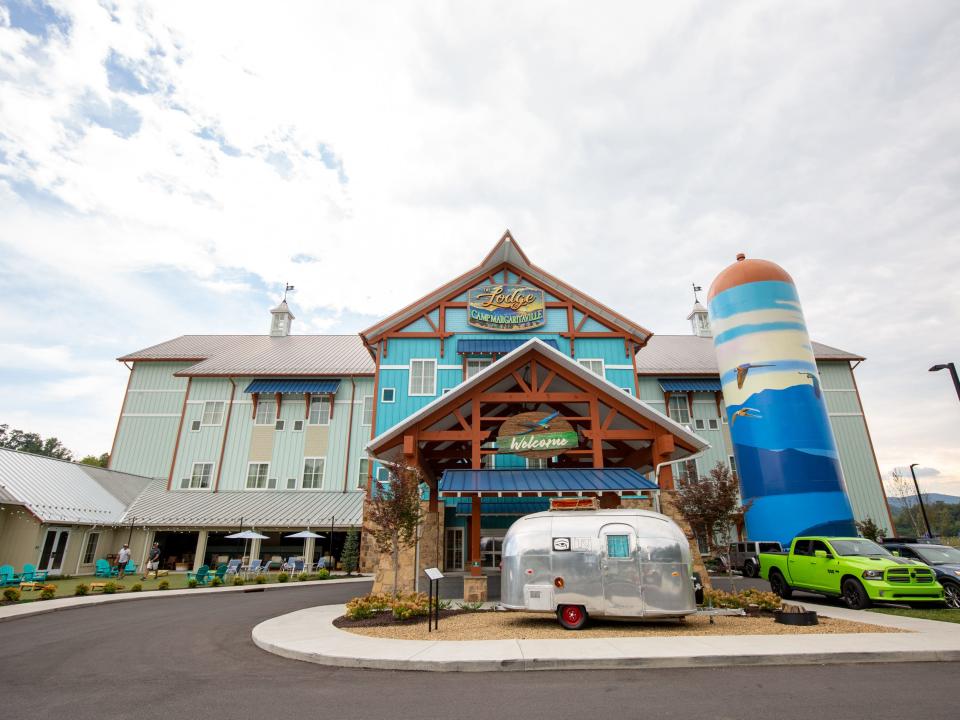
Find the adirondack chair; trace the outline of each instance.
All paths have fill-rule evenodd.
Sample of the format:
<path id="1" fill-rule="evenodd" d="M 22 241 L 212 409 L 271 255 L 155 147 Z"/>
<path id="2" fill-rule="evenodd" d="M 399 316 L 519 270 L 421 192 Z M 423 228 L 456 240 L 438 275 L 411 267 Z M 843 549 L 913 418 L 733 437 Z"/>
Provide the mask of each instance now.
<path id="1" fill-rule="evenodd" d="M 198 585 L 207 585 L 209 578 L 209 568 L 207 565 L 203 565 L 195 572 L 187 572 L 186 574 L 188 582 L 194 579 L 196 580 Z"/>
<path id="2" fill-rule="evenodd" d="M 95 577 L 112 577 L 117 575 L 116 568 L 110 565 L 110 563 L 105 559 L 97 559 L 95 565 Z"/>
<path id="3" fill-rule="evenodd" d="M 24 564 L 22 575 L 21 573 L 21 582 L 43 582 L 47 580 L 47 571 L 40 571 L 32 564 Z"/>
<path id="4" fill-rule="evenodd" d="M 224 581 L 228 568 L 227 564 L 219 564 L 215 572 L 215 577 L 219 579 L 222 583 Z"/>
<path id="5" fill-rule="evenodd" d="M 124 574 L 134 574 L 136 571 L 136 565 L 132 559 L 129 559 L 124 569 Z"/>
<path id="6" fill-rule="evenodd" d="M 21 576 L 15 573 L 14 568 L 10 565 L 0 566 L 0 586 L 18 585 L 21 580 Z"/>

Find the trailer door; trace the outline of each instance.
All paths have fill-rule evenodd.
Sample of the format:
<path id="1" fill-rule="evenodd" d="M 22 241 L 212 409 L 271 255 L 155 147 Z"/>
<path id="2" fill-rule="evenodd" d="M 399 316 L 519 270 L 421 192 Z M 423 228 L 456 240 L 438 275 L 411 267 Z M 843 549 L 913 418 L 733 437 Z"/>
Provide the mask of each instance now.
<path id="1" fill-rule="evenodd" d="M 611 524 L 603 526 L 600 533 L 601 549 L 600 563 L 603 592 L 603 607 L 606 614 L 624 616 L 638 616 L 642 614 L 642 601 L 636 537 L 634 528 L 625 524 Z"/>

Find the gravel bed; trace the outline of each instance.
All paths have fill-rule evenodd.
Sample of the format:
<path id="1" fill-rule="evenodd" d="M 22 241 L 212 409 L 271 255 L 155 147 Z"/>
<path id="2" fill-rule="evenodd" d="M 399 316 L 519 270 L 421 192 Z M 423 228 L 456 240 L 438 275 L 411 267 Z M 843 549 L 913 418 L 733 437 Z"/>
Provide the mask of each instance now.
<path id="1" fill-rule="evenodd" d="M 710 624 L 708 617 L 692 616 L 683 621 L 619 622 L 601 619 L 591 620 L 585 628 L 579 631 L 567 631 L 560 626 L 552 614 L 489 612 L 457 613 L 440 621 L 439 630 L 428 634 L 426 623 L 408 623 L 371 627 L 348 627 L 336 625 L 347 631 L 366 636 L 393 639 L 426 639 L 455 641 L 505 639 L 582 639 L 602 637 L 655 637 L 678 636 L 823 634 L 900 632 L 896 629 L 830 618 L 820 617 L 817 626 L 788 626 L 775 623 L 772 617 L 742 617 L 720 616 L 714 618 L 714 624 Z"/>

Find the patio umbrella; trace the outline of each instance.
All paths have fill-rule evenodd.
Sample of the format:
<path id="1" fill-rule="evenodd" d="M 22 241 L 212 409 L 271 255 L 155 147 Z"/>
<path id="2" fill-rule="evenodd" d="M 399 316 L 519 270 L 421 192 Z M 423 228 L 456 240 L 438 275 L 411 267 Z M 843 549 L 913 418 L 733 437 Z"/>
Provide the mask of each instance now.
<path id="1" fill-rule="evenodd" d="M 290 535 L 284 536 L 288 539 L 304 539 L 304 553 L 305 555 L 306 539 L 311 538 L 324 538 L 325 536 L 311 531 L 307 530 L 301 531 Z M 312 557 L 308 561 L 312 563 Z M 307 559 L 305 556 L 305 562 Z"/>
<path id="2" fill-rule="evenodd" d="M 268 536 L 256 532 L 251 530 L 248 530 L 225 536 L 228 539 L 245 539 L 244 548 L 244 556 L 247 556 L 247 540 L 256 539 L 268 539 Z"/>

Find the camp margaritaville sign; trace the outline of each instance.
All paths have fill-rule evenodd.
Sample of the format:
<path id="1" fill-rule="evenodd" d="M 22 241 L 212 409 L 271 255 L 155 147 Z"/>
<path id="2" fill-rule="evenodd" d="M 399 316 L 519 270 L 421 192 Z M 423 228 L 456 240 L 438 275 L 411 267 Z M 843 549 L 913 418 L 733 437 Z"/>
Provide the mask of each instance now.
<path id="1" fill-rule="evenodd" d="M 482 286 L 471 289 L 468 293 L 468 321 L 471 325 L 488 330 L 501 331 L 522 331 L 539 327 L 545 324 L 545 304 L 543 290 L 526 285 L 499 284 Z"/>
<path id="2" fill-rule="evenodd" d="M 578 447 L 578 434 L 567 421 L 559 417 L 559 413 L 528 412 L 514 416 L 501 425 L 495 445 L 497 452 L 535 458 L 548 458 Z"/>

